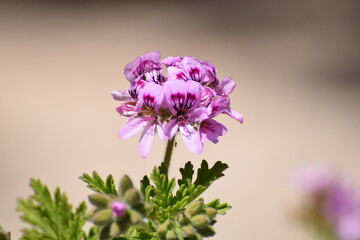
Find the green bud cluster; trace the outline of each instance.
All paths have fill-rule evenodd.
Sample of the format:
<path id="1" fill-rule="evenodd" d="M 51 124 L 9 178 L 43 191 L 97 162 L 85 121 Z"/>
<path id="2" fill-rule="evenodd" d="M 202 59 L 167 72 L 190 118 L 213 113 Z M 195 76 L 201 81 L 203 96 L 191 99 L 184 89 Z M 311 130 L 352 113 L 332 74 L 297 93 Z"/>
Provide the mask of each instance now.
<path id="1" fill-rule="evenodd" d="M 93 194 L 88 197 L 89 201 L 96 207 L 92 212 L 88 214 L 88 219 L 96 225 L 101 227 L 100 234 L 100 240 L 107 240 L 124 234 L 128 231 L 130 227 L 142 223 L 146 213 L 147 205 L 144 201 L 139 191 L 135 189 L 131 180 L 126 174 L 120 181 L 120 186 L 118 191 L 118 195 L 104 194 Z M 117 214 L 113 208 L 114 204 L 120 204 L 123 208 L 121 214 Z"/>
<path id="2" fill-rule="evenodd" d="M 215 208 L 209 207 L 205 205 L 203 199 L 199 199 L 189 204 L 185 210 L 180 212 L 176 215 L 174 219 L 167 219 L 164 223 L 157 225 L 156 231 L 159 239 L 164 240 L 200 240 L 205 237 L 209 237 L 215 235 L 215 232 L 212 226 L 216 223 L 215 218 L 218 212 Z"/>

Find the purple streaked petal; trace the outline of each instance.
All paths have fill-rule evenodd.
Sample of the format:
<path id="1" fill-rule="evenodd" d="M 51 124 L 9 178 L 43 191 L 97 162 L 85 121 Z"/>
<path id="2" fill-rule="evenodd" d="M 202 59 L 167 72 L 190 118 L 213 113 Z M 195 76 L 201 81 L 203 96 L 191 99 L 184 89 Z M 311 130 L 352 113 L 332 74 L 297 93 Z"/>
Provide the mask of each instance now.
<path id="1" fill-rule="evenodd" d="M 234 110 L 233 111 L 230 107 L 228 108 L 223 112 L 225 113 L 234 119 L 241 123 L 243 123 L 243 118 L 242 114 L 241 114 L 238 112 Z"/>
<path id="2" fill-rule="evenodd" d="M 152 51 L 154 52 L 150 52 L 142 54 L 141 56 L 136 58 L 136 59 L 125 66 L 124 71 L 125 77 L 131 82 L 132 82 L 137 78 L 145 73 L 145 70 L 147 63 L 152 62 L 150 63 L 155 63 L 156 67 L 157 68 L 160 63 L 156 64 L 160 59 L 160 53 L 156 51 Z"/>
<path id="3" fill-rule="evenodd" d="M 137 99 L 139 94 L 147 83 L 147 82 L 141 79 L 137 79 L 132 82 L 131 83 L 128 91 L 131 97 L 135 99 Z"/>
<path id="4" fill-rule="evenodd" d="M 224 135 L 227 133 L 227 129 L 226 127 L 215 120 L 213 119 L 206 119 L 205 121 L 201 122 L 200 128 L 201 138 L 202 141 L 207 140 L 212 141 L 210 142 L 216 143 L 220 140 L 218 140 L 219 137 Z"/>
<path id="5" fill-rule="evenodd" d="M 172 119 L 166 124 L 165 129 L 165 134 L 168 138 L 169 139 L 171 140 L 175 135 L 177 133 L 178 127 L 177 123 L 177 119 Z"/>
<path id="6" fill-rule="evenodd" d="M 188 151 L 195 154 L 200 154 L 203 150 L 203 143 L 202 143 L 200 138 L 200 134 L 194 127 L 190 125 L 185 125 L 187 126 L 180 126 L 179 129 L 182 136 L 182 139 Z"/>
<path id="7" fill-rule="evenodd" d="M 129 93 L 127 92 L 129 91 L 113 90 L 111 93 L 112 96 L 114 100 L 123 101 L 130 99 L 131 99 L 131 97 Z"/>
<path id="8" fill-rule="evenodd" d="M 154 137 L 155 133 L 155 124 L 148 124 L 144 129 L 140 138 L 140 140 L 138 146 L 138 154 L 143 158 L 147 158 L 150 152 Z"/>
<path id="9" fill-rule="evenodd" d="M 121 139 L 127 139 L 132 137 L 136 135 L 141 129 L 147 125 L 147 122 L 140 118 L 137 118 L 133 117 L 135 118 L 130 118 L 124 126 L 119 130 L 118 135 Z"/>
<path id="10" fill-rule="evenodd" d="M 234 81 L 231 77 L 225 77 L 221 82 L 218 88 L 218 92 L 221 96 L 223 94 L 228 95 L 233 91 L 236 85 Z"/>
<path id="11" fill-rule="evenodd" d="M 181 69 L 176 67 L 168 67 L 167 70 L 167 77 L 168 81 L 171 80 L 182 80 L 186 81 L 189 80 L 189 76 Z"/>
<path id="12" fill-rule="evenodd" d="M 172 114 L 176 115 L 178 111 L 190 112 L 198 106 L 200 101 L 201 90 L 201 86 L 198 82 L 190 81 L 185 82 L 180 80 L 171 80 L 164 83 L 164 92 L 167 102 L 168 107 L 172 113 Z"/>
<path id="13" fill-rule="evenodd" d="M 162 107 L 164 98 L 163 86 L 155 83 L 154 82 L 150 82 L 146 84 L 146 85 L 143 89 L 140 97 L 145 105 L 150 108 L 154 110 L 156 112 L 158 112 L 160 107 Z"/>
<path id="14" fill-rule="evenodd" d="M 184 72 L 188 73 L 186 75 L 192 80 L 198 82 L 202 82 L 203 79 L 205 74 L 205 70 L 201 63 L 197 60 L 191 57 L 184 57 L 182 61 L 182 63 L 184 71 Z"/>

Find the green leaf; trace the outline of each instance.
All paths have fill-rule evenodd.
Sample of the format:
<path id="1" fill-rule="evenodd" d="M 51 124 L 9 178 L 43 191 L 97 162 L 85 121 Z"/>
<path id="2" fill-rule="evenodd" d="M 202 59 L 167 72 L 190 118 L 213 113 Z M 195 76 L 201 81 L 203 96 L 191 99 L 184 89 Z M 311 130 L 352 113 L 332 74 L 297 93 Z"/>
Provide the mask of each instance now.
<path id="1" fill-rule="evenodd" d="M 140 182 L 140 190 L 144 197 L 145 195 L 146 197 L 146 188 L 150 185 L 150 181 L 147 175 L 146 174 Z"/>
<path id="2" fill-rule="evenodd" d="M 180 186 L 184 184 L 188 184 L 188 182 L 192 183 L 192 179 L 194 172 L 192 163 L 189 161 L 185 164 L 184 168 L 180 168 L 180 172 L 182 176 L 182 178 L 178 180 L 178 185 Z"/>
<path id="3" fill-rule="evenodd" d="M 77 207 L 75 211 L 71 210 L 73 205 L 69 204 L 67 196 L 61 192 L 59 188 L 57 188 L 52 196 L 50 193 L 47 186 L 42 184 L 40 180 L 31 179 L 30 186 L 34 193 L 27 200 L 21 199 L 19 200 L 17 210 L 22 213 L 21 219 L 31 225 L 31 229 L 24 229 L 23 232 L 22 240 L 79 240 L 88 239 L 82 229 L 85 223 L 84 216 L 87 208 L 85 203 L 83 202 Z"/>
<path id="4" fill-rule="evenodd" d="M 217 161 L 212 168 L 209 169 L 208 164 L 204 159 L 201 164 L 201 168 L 198 169 L 197 173 L 197 177 L 194 183 L 196 185 L 201 185 L 205 187 L 205 189 L 210 186 L 212 182 L 224 176 L 223 171 L 224 171 L 229 167 L 227 164 L 220 162 L 222 161 Z"/>
<path id="5" fill-rule="evenodd" d="M 117 193 L 113 178 L 111 174 L 107 176 L 106 181 L 107 182 L 104 182 L 97 172 L 93 170 L 92 177 L 89 174 L 85 173 L 79 178 L 88 184 L 87 187 L 92 190 L 99 193 L 108 194 L 112 195 L 117 196 Z"/>

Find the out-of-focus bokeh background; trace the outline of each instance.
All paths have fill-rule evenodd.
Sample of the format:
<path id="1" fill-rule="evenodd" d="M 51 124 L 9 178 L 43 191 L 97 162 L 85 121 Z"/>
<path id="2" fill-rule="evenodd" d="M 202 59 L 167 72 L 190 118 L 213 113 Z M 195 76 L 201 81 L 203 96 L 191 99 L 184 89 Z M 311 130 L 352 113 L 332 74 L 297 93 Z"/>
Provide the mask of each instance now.
<path id="1" fill-rule="evenodd" d="M 298 240 L 311 239 L 310 235 L 293 221 L 292 212 L 297 202 L 298 194 L 291 183 L 291 174 L 299 167 L 323 160 L 339 169 L 360 186 L 360 53 L 360 27 L 359 0 L 304 0 L 300 1 L 272 0 L 268 1 L 236 0 L 227 1 L 2 1 L 0 5 L 0 225 L 12 232 L 14 239 L 20 238 L 20 229 L 24 227 L 15 211 L 17 198 L 30 195 L 28 184 L 30 177 L 42 179 L 52 190 L 59 185 L 75 205 L 85 199 L 90 192 L 78 178 L 84 172 L 90 172 L 95 169 L 102 175 L 112 173 L 117 179 L 127 172 L 136 181 L 162 161 L 164 143 L 157 139 L 149 159 L 141 159 L 136 152 L 138 136 L 125 142 L 117 138 L 117 129 L 126 122 L 114 110 L 118 103 L 112 100 L 110 93 L 113 89 L 126 89 L 128 84 L 123 75 L 123 66 L 145 51 L 159 50 L 163 56 L 191 56 L 212 62 L 218 69 L 218 77 L 232 76 L 238 85 L 232 95 L 232 107 L 244 115 L 245 121 L 242 125 L 227 117 L 220 118 L 230 131 L 216 145 L 206 144 L 204 153 L 198 156 L 188 153 L 180 141 L 176 150 L 170 174 L 178 177 L 177 169 L 190 159 L 197 167 L 203 157 L 211 162 L 222 160 L 231 165 L 225 177 L 215 183 L 204 197 L 208 200 L 217 197 L 233 205 L 233 209 L 216 224 L 217 235 L 214 239 L 230 240 L 237 239 L 284 239 Z"/>

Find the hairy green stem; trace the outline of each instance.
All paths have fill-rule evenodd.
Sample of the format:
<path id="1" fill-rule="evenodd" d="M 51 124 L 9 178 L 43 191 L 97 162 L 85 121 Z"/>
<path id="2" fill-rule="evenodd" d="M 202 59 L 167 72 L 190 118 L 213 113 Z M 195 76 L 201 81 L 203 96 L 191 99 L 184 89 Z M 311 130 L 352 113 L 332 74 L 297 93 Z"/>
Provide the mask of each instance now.
<path id="1" fill-rule="evenodd" d="M 168 173 L 170 165 L 171 158 L 174 147 L 175 141 L 175 136 L 170 140 L 168 140 L 165 154 L 164 159 L 162 164 L 164 168 L 166 176 L 168 176 Z"/>

